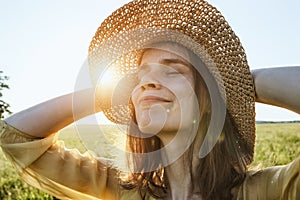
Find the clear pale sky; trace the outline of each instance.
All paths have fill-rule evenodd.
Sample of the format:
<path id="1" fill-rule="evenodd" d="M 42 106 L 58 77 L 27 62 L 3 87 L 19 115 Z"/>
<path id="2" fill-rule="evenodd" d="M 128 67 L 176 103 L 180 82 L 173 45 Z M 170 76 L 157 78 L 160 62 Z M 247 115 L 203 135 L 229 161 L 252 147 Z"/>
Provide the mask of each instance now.
<path id="1" fill-rule="evenodd" d="M 113 11 L 128 1 L 122 0 L 29 0 L 23 1 L 9 0 L 0 0 L 0 69 L 11 79 L 7 82 L 11 88 L 4 92 L 4 100 L 10 103 L 12 112 L 16 112 L 51 98 L 73 91 L 77 75 L 87 56 L 89 43 L 101 22 Z M 251 69 L 267 67 L 290 66 L 300 66 L 300 59 L 299 52 L 300 40 L 299 36 L 300 32 L 300 2 L 296 0 L 242 0 L 210 0 L 209 2 L 218 8 L 223 14 L 240 39 L 246 51 L 249 64 Z M 289 111 L 271 106 L 265 106 L 257 103 L 257 120 L 300 120 L 300 116 Z"/>

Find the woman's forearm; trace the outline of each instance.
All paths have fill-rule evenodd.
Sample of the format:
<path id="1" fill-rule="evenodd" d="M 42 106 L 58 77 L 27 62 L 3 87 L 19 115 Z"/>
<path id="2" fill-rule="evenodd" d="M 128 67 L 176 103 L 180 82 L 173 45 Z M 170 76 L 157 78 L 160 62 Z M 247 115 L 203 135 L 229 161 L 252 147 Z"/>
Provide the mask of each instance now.
<path id="1" fill-rule="evenodd" d="M 95 113 L 94 104 L 94 89 L 87 89 L 77 92 L 68 94 L 49 100 L 17 113 L 5 119 L 6 123 L 30 135 L 37 137 L 45 137 L 65 127 L 70 124 L 76 120 L 91 114 Z M 73 105 L 76 105 L 75 109 Z"/>
<path id="2" fill-rule="evenodd" d="M 252 74 L 254 79 L 256 94 L 256 101 L 258 102 L 277 106 L 291 110 L 300 114 L 300 67 L 278 67 L 274 68 L 257 69 L 252 71 Z"/>

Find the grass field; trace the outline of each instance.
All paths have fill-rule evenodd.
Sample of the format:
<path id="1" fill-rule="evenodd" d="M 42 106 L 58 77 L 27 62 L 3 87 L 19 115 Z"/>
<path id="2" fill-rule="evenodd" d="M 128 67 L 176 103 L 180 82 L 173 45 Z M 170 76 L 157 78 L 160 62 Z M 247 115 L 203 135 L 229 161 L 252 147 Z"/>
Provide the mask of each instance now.
<path id="1" fill-rule="evenodd" d="M 288 163 L 300 155 L 300 123 L 274 123 L 270 124 L 257 124 L 257 134 L 255 152 L 255 157 L 254 161 L 250 167 L 264 167 L 276 165 L 280 165 Z M 0 199 L 6 200 L 41 199 L 56 199 L 51 196 L 29 186 L 21 181 L 11 165 L 5 158 L 1 150 L 0 151 Z M 124 136 L 120 134 L 117 130 L 109 126 L 103 127 L 102 126 L 103 132 L 109 132 L 110 134 L 101 135 L 95 132 L 95 130 L 87 126 L 79 130 L 80 131 L 88 132 L 89 134 L 84 135 L 80 134 L 81 136 L 92 139 L 89 147 L 101 152 L 102 152 L 102 156 L 113 158 L 118 148 L 111 148 L 114 147 L 119 147 L 124 145 Z M 85 147 L 80 141 L 78 134 L 74 128 L 70 127 L 62 132 L 59 137 L 64 140 L 67 147 L 72 148 L 78 148 L 80 152 L 85 152 Z M 105 140 L 99 140 L 105 136 Z M 101 145 L 101 149 L 97 148 Z"/>

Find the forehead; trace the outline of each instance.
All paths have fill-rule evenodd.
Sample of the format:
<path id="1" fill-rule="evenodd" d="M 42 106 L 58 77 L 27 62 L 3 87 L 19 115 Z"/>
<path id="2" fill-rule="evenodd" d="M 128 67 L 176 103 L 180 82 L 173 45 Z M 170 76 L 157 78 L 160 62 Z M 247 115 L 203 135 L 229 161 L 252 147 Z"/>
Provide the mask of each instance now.
<path id="1" fill-rule="evenodd" d="M 157 62 L 168 59 L 172 59 L 183 60 L 189 63 L 190 59 L 190 51 L 186 48 L 180 45 L 175 43 L 166 42 L 164 43 L 159 43 L 148 46 L 150 47 L 145 48 L 143 52 L 140 60 L 140 64 L 146 63 L 149 62 Z"/>

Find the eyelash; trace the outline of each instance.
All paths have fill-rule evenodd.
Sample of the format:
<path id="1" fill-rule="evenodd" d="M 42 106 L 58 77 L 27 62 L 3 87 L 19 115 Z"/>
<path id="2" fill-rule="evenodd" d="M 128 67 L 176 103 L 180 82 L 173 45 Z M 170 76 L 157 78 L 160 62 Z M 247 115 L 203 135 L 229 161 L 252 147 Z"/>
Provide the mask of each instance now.
<path id="1" fill-rule="evenodd" d="M 167 71 L 166 73 L 167 75 L 171 75 L 184 74 L 182 72 L 175 70 L 169 70 L 171 71 Z"/>
<path id="2" fill-rule="evenodd" d="M 174 66 L 169 65 L 169 66 L 165 68 L 165 69 L 161 72 L 167 76 L 184 75 L 186 70 L 185 69 L 181 69 L 181 66 L 176 66 L 179 64 L 175 64 Z M 142 69 L 141 70 L 142 66 L 140 66 L 140 68 L 137 72 L 137 77 L 140 81 L 142 78 L 142 77 L 148 73 L 149 73 L 149 69 L 146 67 Z"/>
<path id="3" fill-rule="evenodd" d="M 181 70 L 170 69 L 163 72 L 163 73 L 167 75 L 171 75 L 169 76 L 183 74 L 185 73 L 180 71 Z M 139 80 L 146 74 L 148 73 L 145 71 L 141 71 L 137 73 L 137 76 Z"/>

